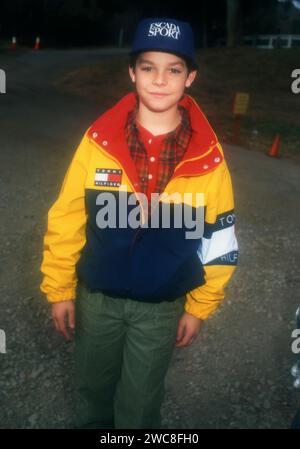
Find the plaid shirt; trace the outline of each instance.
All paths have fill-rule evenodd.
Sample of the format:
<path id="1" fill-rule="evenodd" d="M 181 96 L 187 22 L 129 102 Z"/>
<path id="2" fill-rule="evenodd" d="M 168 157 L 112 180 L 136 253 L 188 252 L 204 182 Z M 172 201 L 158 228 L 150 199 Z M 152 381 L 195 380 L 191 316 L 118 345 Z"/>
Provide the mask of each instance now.
<path id="1" fill-rule="evenodd" d="M 173 174 L 175 167 L 181 160 L 188 146 L 192 133 L 190 122 L 189 113 L 182 105 L 178 106 L 182 118 L 181 122 L 176 129 L 166 134 L 166 136 L 163 141 L 159 156 L 157 179 L 154 192 L 161 194 Z M 133 109 L 128 115 L 125 127 L 125 132 L 127 143 L 139 177 L 141 193 L 149 194 L 148 189 L 148 158 L 147 151 L 140 137 L 140 133 L 136 124 L 136 119 L 137 109 Z"/>

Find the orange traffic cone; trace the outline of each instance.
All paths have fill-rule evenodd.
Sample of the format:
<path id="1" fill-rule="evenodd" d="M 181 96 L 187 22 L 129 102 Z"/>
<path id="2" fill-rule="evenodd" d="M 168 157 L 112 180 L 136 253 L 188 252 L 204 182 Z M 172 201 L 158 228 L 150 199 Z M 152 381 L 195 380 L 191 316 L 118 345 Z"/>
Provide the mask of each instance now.
<path id="1" fill-rule="evenodd" d="M 277 134 L 272 145 L 268 152 L 268 156 L 275 157 L 279 156 L 278 155 L 279 146 L 280 142 L 280 136 L 278 135 Z"/>
<path id="2" fill-rule="evenodd" d="M 15 36 L 13 36 L 12 39 L 10 49 L 15 50 L 17 47 L 17 41 Z"/>
<path id="3" fill-rule="evenodd" d="M 37 36 L 35 41 L 34 50 L 39 50 L 40 48 L 40 38 L 41 37 Z"/>

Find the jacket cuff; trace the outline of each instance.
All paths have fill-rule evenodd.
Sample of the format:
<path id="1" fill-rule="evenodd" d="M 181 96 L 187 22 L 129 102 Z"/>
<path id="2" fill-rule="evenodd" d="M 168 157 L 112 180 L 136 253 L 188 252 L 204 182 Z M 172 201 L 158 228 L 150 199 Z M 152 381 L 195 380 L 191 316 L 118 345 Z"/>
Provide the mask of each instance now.
<path id="1" fill-rule="evenodd" d="M 207 319 L 215 312 L 219 305 L 219 302 L 215 303 L 207 304 L 203 304 L 194 300 L 193 299 L 186 296 L 186 301 L 184 305 L 184 308 L 186 312 L 202 320 L 206 320 Z"/>
<path id="2" fill-rule="evenodd" d="M 76 289 L 74 288 L 69 288 L 64 290 L 58 291 L 48 292 L 50 291 L 45 291 L 41 288 L 42 292 L 46 294 L 47 300 L 49 303 L 53 303 L 65 301 L 70 301 L 75 300 L 76 296 Z"/>

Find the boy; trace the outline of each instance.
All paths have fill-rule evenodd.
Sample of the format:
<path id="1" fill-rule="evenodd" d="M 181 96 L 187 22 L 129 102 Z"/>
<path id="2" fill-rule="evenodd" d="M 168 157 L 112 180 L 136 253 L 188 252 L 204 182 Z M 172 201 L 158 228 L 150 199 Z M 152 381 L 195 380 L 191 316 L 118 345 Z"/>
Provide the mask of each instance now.
<path id="1" fill-rule="evenodd" d="M 161 423 L 160 409 L 164 395 L 164 381 L 174 348 L 190 345 L 199 333 L 202 321 L 214 312 L 224 297 L 224 289 L 236 268 L 238 251 L 234 228 L 235 218 L 231 179 L 220 143 L 196 102 L 183 92 L 194 82 L 197 71 L 194 55 L 193 33 L 188 23 L 170 19 L 144 19 L 138 24 L 131 52 L 129 74 L 135 89 L 97 119 L 84 135 L 65 177 L 59 196 L 48 213 L 48 228 L 44 241 L 44 257 L 41 268 L 44 275 L 41 289 L 52 304 L 52 314 L 56 329 L 69 339 L 68 326 L 75 331 L 76 380 L 81 398 L 77 427 L 116 428 L 159 428 Z M 180 227 L 170 219 L 165 227 L 166 210 L 172 219 L 182 218 L 182 207 L 185 213 L 198 216 L 193 225 L 200 225 L 199 210 L 203 213 L 204 229 L 200 236 L 188 235 L 186 219 Z M 160 194 L 159 199 L 150 203 L 151 194 Z"/>

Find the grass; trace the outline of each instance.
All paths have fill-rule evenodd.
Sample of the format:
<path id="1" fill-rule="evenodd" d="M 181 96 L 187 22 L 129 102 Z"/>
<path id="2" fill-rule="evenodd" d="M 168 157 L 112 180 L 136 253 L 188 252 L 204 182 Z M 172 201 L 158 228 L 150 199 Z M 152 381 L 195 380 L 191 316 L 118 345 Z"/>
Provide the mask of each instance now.
<path id="1" fill-rule="evenodd" d="M 196 99 L 222 142 L 230 141 L 233 128 L 233 115 L 231 110 L 234 93 L 238 91 L 250 93 L 250 103 L 247 115 L 242 118 L 239 144 L 251 150 L 267 152 L 276 135 L 280 134 L 281 140 L 279 154 L 283 157 L 287 157 L 300 162 L 300 94 L 296 95 L 292 93 L 291 88 L 292 79 L 291 74 L 295 68 L 300 68 L 300 48 L 286 49 L 264 50 L 246 47 L 239 47 L 232 49 L 219 47 L 199 50 L 196 55 L 199 66 L 198 77 L 191 88 L 186 91 Z M 99 102 L 103 109 L 110 107 L 132 88 L 128 73 L 126 56 L 116 58 L 106 59 L 96 64 L 83 67 L 64 75 L 58 82 L 62 88 Z"/>

